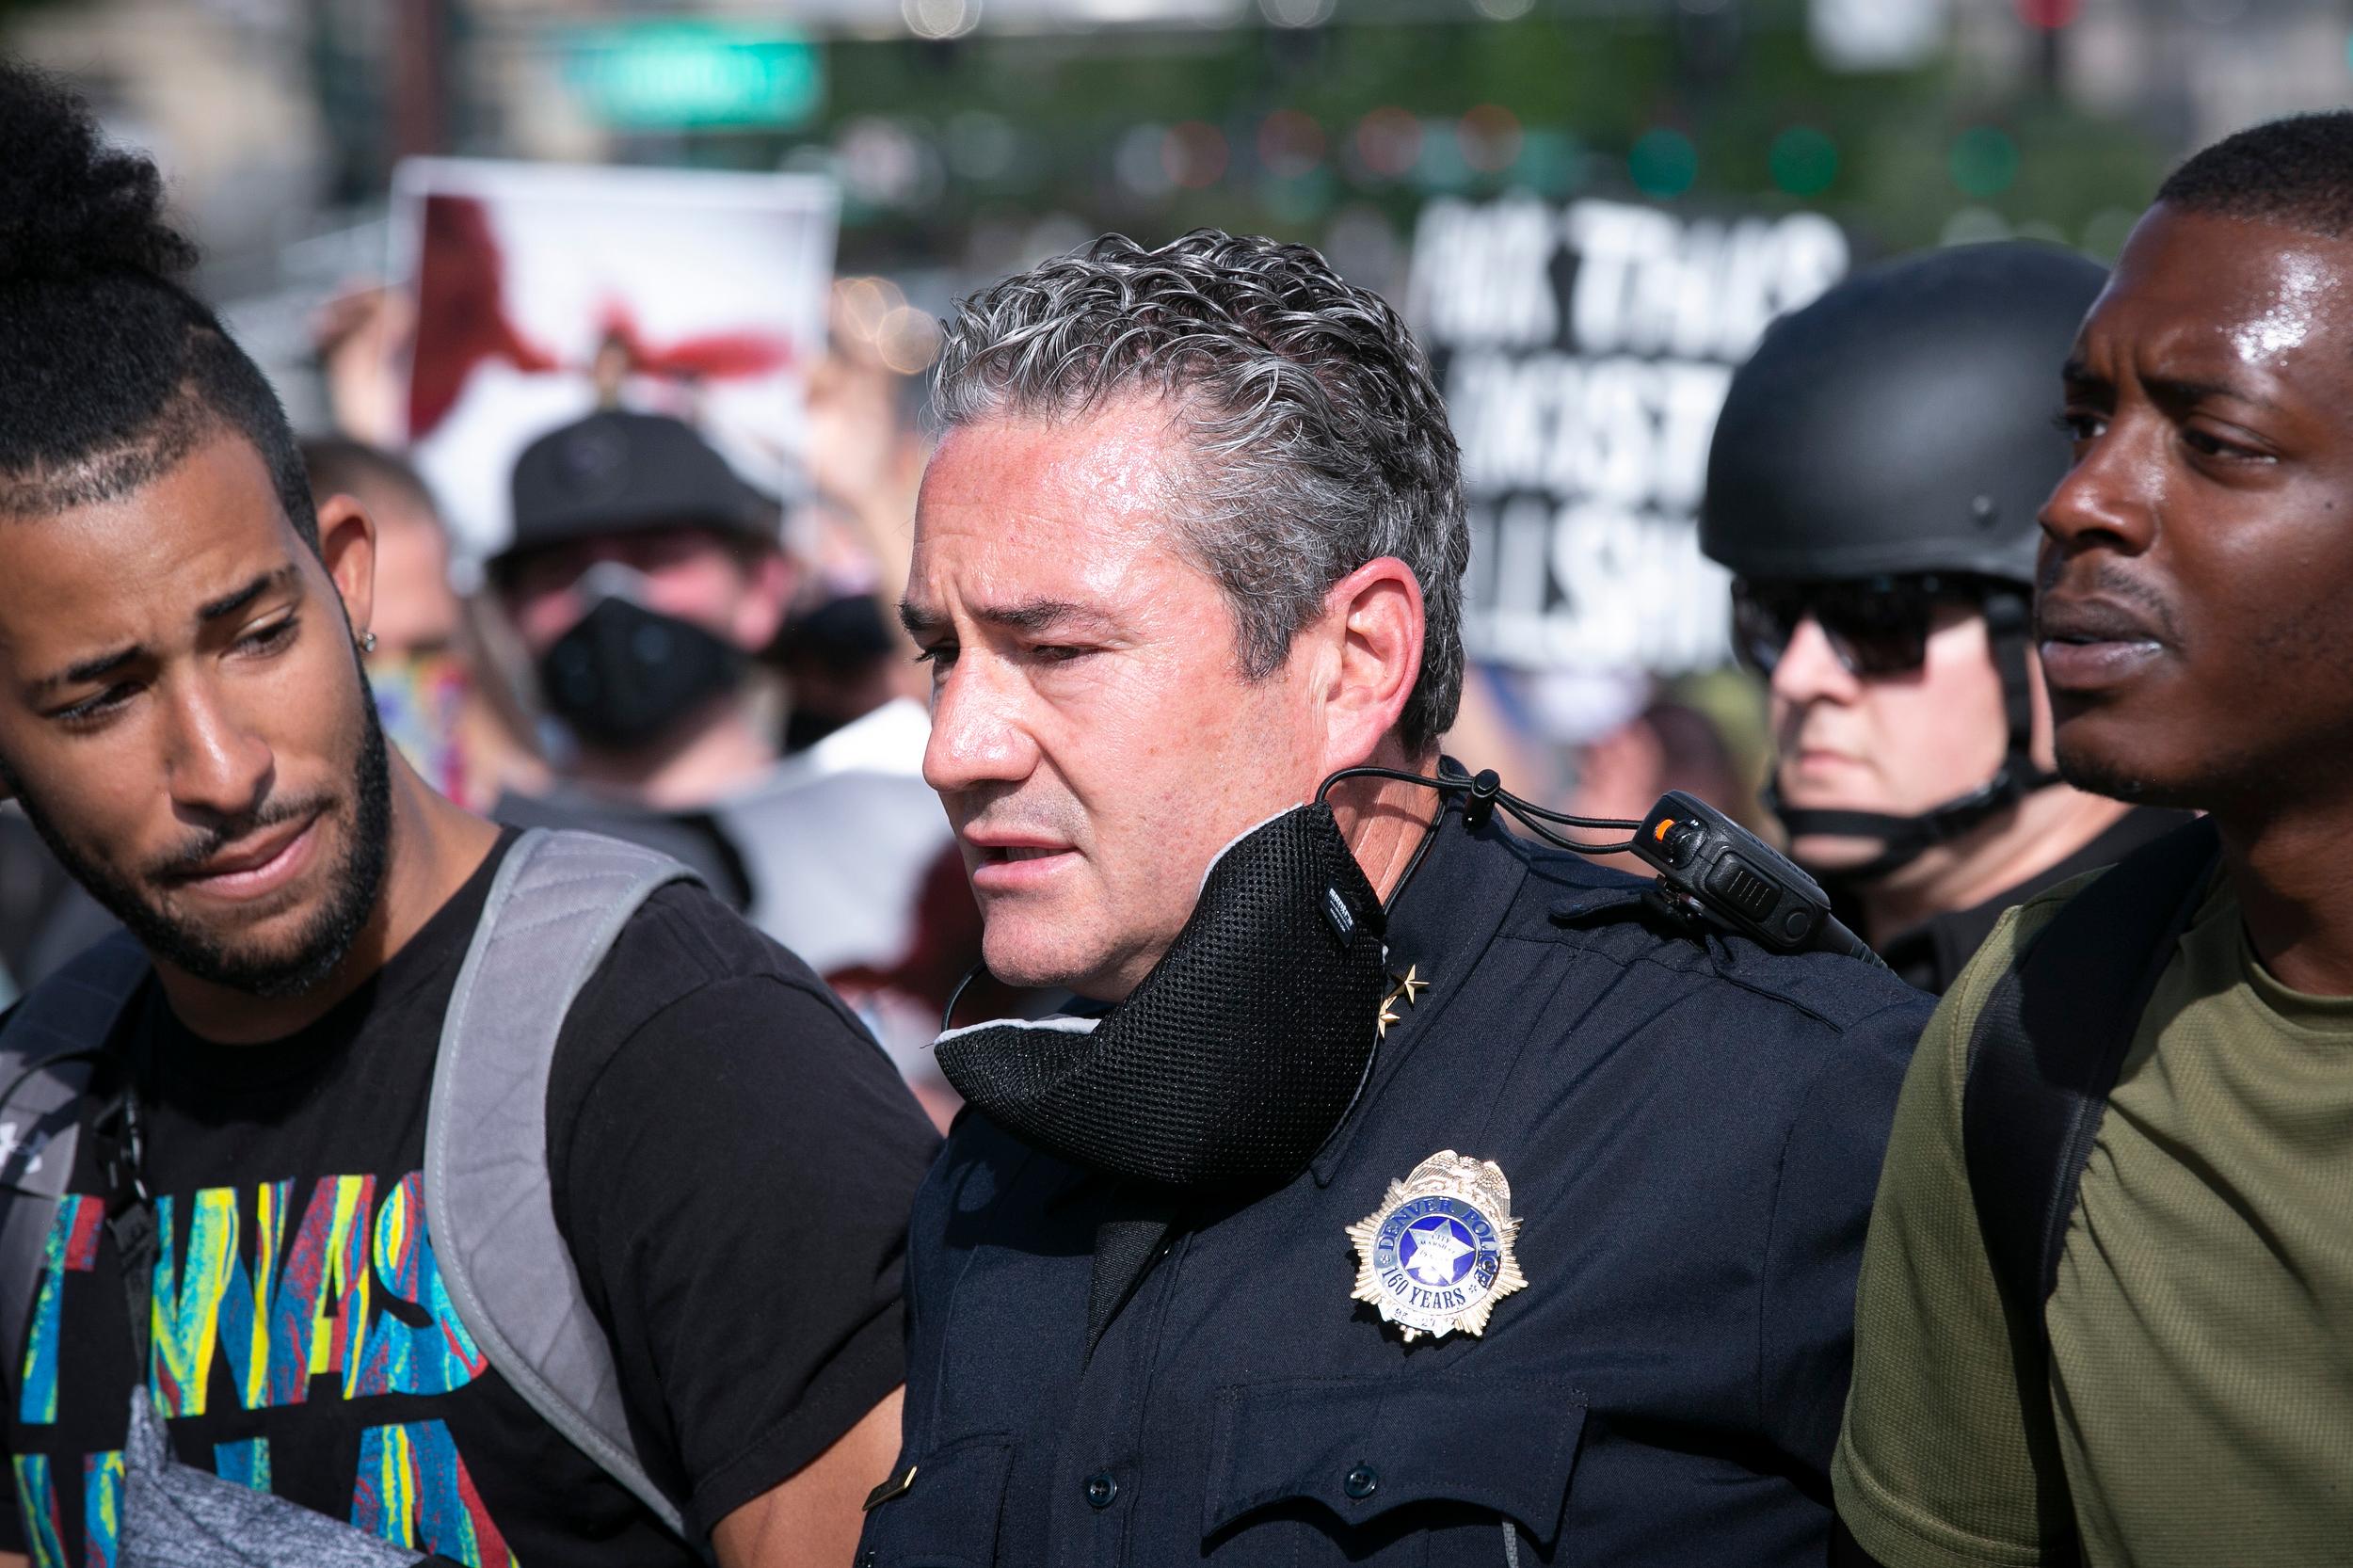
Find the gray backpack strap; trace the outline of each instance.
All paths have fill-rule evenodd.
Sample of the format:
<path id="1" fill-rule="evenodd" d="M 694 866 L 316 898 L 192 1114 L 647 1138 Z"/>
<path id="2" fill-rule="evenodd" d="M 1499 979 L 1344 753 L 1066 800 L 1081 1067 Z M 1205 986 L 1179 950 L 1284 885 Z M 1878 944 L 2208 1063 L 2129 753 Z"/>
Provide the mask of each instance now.
<path id="1" fill-rule="evenodd" d="M 128 1001 L 151 969 L 147 955 L 131 936 L 118 932 L 81 953 L 28 994 L 0 1030 L 0 1363 L 11 1398 L 55 1218 L 74 1172 L 84 1091 L 91 1076 L 93 1053 L 104 1047 Z"/>
<path id="2" fill-rule="evenodd" d="M 628 1429 L 617 1374 L 607 1340 L 585 1298 L 554 1214 L 548 1157 L 547 1092 L 557 1041 L 569 1008 L 629 920 L 654 890 L 695 874 L 674 860 L 640 847 L 585 833 L 532 830 L 512 845 L 497 872 L 444 1020 L 431 1095 L 424 1160 L 424 1199 L 438 1265 L 460 1320 L 488 1359 L 534 1409 L 684 1538 L 683 1511 L 648 1475 Z"/>

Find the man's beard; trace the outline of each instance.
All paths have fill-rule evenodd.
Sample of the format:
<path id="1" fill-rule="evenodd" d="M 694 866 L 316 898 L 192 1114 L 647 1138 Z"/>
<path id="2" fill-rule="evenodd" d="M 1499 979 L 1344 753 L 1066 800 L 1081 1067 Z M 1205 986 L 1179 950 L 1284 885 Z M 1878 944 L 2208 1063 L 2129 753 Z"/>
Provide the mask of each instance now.
<path id="1" fill-rule="evenodd" d="M 152 957 L 203 981 L 268 1000 L 301 996 L 324 981 L 344 958 L 376 907 L 389 855 L 390 781 L 385 740 L 374 700 L 361 675 L 360 703 L 363 731 L 352 794 L 351 833 L 342 862 L 329 871 L 327 897 L 287 952 L 264 954 L 238 950 L 232 941 L 175 919 L 149 900 L 130 879 L 97 861 L 59 832 L 50 813 L 10 778 L 24 815 L 70 875 L 131 932 Z M 246 819 L 220 824 L 146 872 L 151 877 L 193 870 L 232 840 L 264 826 L 331 808 L 333 797 L 314 795 L 302 800 L 268 801 Z"/>

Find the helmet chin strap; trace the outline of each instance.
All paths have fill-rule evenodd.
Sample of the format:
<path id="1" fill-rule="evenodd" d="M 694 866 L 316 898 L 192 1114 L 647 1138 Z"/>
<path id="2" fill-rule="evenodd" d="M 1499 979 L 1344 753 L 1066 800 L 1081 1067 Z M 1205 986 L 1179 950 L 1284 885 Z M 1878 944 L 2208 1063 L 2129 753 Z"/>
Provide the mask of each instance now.
<path id="1" fill-rule="evenodd" d="M 2031 671 L 2026 655 L 2032 622 L 2027 600 L 2021 592 L 1989 594 L 1983 605 L 1992 656 L 2002 684 L 2008 727 L 2008 747 L 2002 763 L 1986 783 L 1917 814 L 1904 815 L 1849 809 L 1801 808 L 1785 805 L 1774 781 L 1765 790 L 1765 802 L 1792 840 L 1811 836 L 1865 839 L 1881 841 L 1882 853 L 1863 866 L 1816 874 L 1849 886 L 1872 883 L 1911 863 L 1929 848 L 1954 840 L 2009 808 L 2031 792 L 2059 782 L 2057 774 L 2040 768 L 2031 758 Z"/>

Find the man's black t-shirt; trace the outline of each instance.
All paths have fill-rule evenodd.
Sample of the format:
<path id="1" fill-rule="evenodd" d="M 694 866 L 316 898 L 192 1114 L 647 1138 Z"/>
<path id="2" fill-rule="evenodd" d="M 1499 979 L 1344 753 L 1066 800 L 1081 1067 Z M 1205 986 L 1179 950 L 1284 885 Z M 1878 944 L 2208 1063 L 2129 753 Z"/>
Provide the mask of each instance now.
<path id="1" fill-rule="evenodd" d="M 424 1224 L 420 1169 L 441 1016 L 510 833 L 466 885 L 370 983 L 299 1034 L 264 1046 L 216 1046 L 181 1027 L 151 980 L 127 1011 L 119 1042 L 144 1064 L 145 1175 L 160 1227 L 149 1375 L 179 1457 L 416 1548 L 472 1564 L 693 1564 L 698 1557 L 536 1415 L 486 1360 L 451 1308 Z M 936 1141 L 890 1064 L 808 969 L 695 887 L 674 885 L 648 901 L 574 1004 L 560 1036 L 550 1089 L 549 1148 L 556 1217 L 615 1353 L 632 1428 L 649 1468 L 702 1530 L 794 1474 L 902 1379 L 901 1268 L 904 1217 Z M 4 1415 L 21 1514 L 0 1540 L 42 1565 L 112 1562 L 132 1355 L 124 1294 L 86 1135 L 71 1197 L 62 1204 L 24 1345 L 8 1348 L 17 1400 Z"/>

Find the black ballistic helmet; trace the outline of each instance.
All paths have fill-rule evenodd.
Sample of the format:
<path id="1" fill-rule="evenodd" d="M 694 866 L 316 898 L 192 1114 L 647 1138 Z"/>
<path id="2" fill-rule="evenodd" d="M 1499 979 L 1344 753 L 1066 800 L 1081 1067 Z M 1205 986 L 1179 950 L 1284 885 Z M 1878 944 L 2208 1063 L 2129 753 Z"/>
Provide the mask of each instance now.
<path id="1" fill-rule="evenodd" d="M 2059 374 L 2077 328 L 2106 279 L 2097 263 L 2055 246 L 2009 243 L 1951 248 L 1865 269 L 1774 325 L 1733 379 L 1711 444 L 1700 538 L 1706 555 L 1751 580 L 1856 579 L 1925 572 L 1970 574 L 2030 584 L 2039 534 L 2036 514 L 2069 465 L 2068 440 L 2053 424 L 2059 403 Z"/>
<path id="2" fill-rule="evenodd" d="M 1882 854 L 1841 881 L 1881 877 L 2057 780 L 2031 761 L 2030 598 L 2041 505 L 2070 465 L 2069 442 L 2053 419 L 2060 402 L 2060 372 L 2079 325 L 2106 280 L 2105 269 L 2079 254 L 2048 245 L 2002 243 L 1944 248 L 1864 270 L 1769 328 L 1753 356 L 1735 374 L 1712 440 L 1699 536 L 1705 553 L 1750 582 L 1867 581 L 1922 574 L 1979 581 L 1993 654 L 2004 686 L 2009 731 L 2006 760 L 1992 779 L 1918 816 L 1788 808 L 1770 791 L 1767 800 L 1793 838 L 1810 833 L 1879 839 Z"/>

